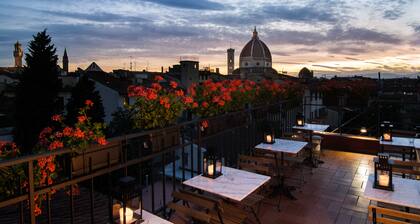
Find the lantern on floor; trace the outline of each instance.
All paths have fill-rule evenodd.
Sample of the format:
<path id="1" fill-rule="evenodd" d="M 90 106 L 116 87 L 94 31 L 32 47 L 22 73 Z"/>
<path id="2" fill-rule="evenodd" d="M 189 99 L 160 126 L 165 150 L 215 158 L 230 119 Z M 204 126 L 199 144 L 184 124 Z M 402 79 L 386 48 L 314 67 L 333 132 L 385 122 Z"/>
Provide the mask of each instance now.
<path id="1" fill-rule="evenodd" d="M 390 160 L 389 159 L 389 155 L 384 153 L 379 153 L 377 158 L 374 159 L 374 180 L 373 187 L 379 189 L 387 190 L 389 191 L 393 191 L 392 174 L 392 164 Z"/>
<path id="2" fill-rule="evenodd" d="M 298 113 L 296 116 L 296 126 L 304 126 L 305 124 L 305 118 L 303 114 L 302 113 Z"/>
<path id="3" fill-rule="evenodd" d="M 389 121 L 385 121 L 381 124 L 382 134 L 381 139 L 384 141 L 392 141 L 392 130 L 393 126 Z"/>
<path id="4" fill-rule="evenodd" d="M 114 188 L 113 192 L 113 196 L 117 201 L 116 207 L 114 204 L 113 209 L 118 209 L 118 211 L 112 212 L 119 215 L 119 217 L 116 221 L 116 223 L 124 224 L 137 223 L 142 222 L 142 207 L 141 188 L 136 186 L 136 181 L 134 177 L 129 176 L 125 176 L 118 180 L 118 185 Z M 133 210 L 138 209 L 135 211 Z"/>
<path id="5" fill-rule="evenodd" d="M 203 176 L 215 179 L 216 178 L 222 175 L 222 163 L 219 157 L 212 153 L 205 153 L 203 159 Z"/>
<path id="6" fill-rule="evenodd" d="M 266 144 L 273 144 L 275 143 L 275 139 L 274 130 L 272 129 L 270 130 L 266 130 L 264 133 L 264 141 L 262 141 Z"/>

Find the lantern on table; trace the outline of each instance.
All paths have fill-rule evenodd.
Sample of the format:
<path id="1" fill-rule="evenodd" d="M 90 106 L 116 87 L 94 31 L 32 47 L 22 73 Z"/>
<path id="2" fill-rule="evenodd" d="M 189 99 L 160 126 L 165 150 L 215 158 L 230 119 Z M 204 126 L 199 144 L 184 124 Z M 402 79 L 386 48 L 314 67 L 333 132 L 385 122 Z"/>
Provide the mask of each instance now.
<path id="1" fill-rule="evenodd" d="M 113 193 L 113 197 L 117 200 L 117 204 L 112 209 L 118 209 L 119 218 L 116 221 L 116 223 L 124 224 L 137 223 L 142 222 L 142 210 L 143 206 L 142 205 L 141 188 L 136 187 L 136 181 L 134 177 L 129 176 L 125 176 L 118 180 L 118 185 L 114 189 Z M 133 206 L 134 201 L 137 203 Z M 135 211 L 134 209 L 139 209 Z M 138 201 L 135 200 L 138 199 Z"/>
<path id="2" fill-rule="evenodd" d="M 213 178 L 214 179 L 222 175 L 222 162 L 220 158 L 213 153 L 206 152 L 204 155 L 203 160 L 203 174 L 201 174 L 205 177 Z"/>
<path id="3" fill-rule="evenodd" d="M 272 129 L 268 130 L 267 129 L 264 133 L 264 137 L 263 142 L 266 144 L 273 144 L 275 143 L 275 139 L 274 130 Z"/>
<path id="4" fill-rule="evenodd" d="M 365 127 L 361 127 L 360 132 L 362 135 L 368 134 L 367 133 L 367 128 Z"/>
<path id="5" fill-rule="evenodd" d="M 381 124 L 382 134 L 381 139 L 384 141 L 392 141 L 392 133 L 393 123 L 392 125 L 389 121 L 385 121 Z"/>
<path id="6" fill-rule="evenodd" d="M 420 125 L 416 125 L 415 128 L 415 138 L 420 138 Z"/>
<path id="7" fill-rule="evenodd" d="M 373 187 L 379 189 L 387 190 L 389 191 L 393 191 L 392 174 L 392 163 L 389 159 L 389 155 L 384 153 L 379 153 L 377 158 L 374 159 L 374 180 Z"/>
<path id="8" fill-rule="evenodd" d="M 296 116 L 296 126 L 304 126 L 305 124 L 305 118 L 303 114 L 302 113 L 298 113 Z"/>

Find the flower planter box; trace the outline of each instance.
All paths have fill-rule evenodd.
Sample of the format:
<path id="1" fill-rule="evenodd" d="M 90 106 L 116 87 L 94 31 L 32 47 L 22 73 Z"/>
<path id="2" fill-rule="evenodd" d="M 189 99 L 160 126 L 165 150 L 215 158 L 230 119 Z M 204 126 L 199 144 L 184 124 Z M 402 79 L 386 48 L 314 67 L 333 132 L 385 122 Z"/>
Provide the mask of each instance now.
<path id="1" fill-rule="evenodd" d="M 248 114 L 244 113 L 237 113 L 239 114 L 231 115 L 229 116 L 227 120 L 228 128 L 232 128 L 241 126 L 246 124 L 248 119 Z"/>
<path id="2" fill-rule="evenodd" d="M 202 133 L 201 131 L 202 136 L 209 136 L 214 135 L 220 132 L 221 132 L 227 128 L 228 128 L 228 120 L 227 116 L 221 116 L 223 117 L 211 118 L 207 119 L 208 127 L 203 129 Z"/>
<path id="3" fill-rule="evenodd" d="M 163 149 L 169 148 L 180 144 L 180 131 L 179 127 L 174 127 L 170 128 L 166 128 L 161 132 L 154 133 L 150 135 L 150 141 L 152 145 L 151 148 L 152 148 L 152 152 L 157 152 L 162 150 Z"/>
<path id="4" fill-rule="evenodd" d="M 108 152 L 110 157 L 110 165 L 114 165 L 119 163 L 121 151 L 120 142 L 111 142 L 104 146 L 98 145 L 94 145 L 88 148 L 81 153 L 76 155 L 71 158 L 72 168 L 72 176 L 78 176 L 89 173 L 89 160 L 91 160 L 92 170 L 95 170 L 107 167 L 108 165 Z"/>

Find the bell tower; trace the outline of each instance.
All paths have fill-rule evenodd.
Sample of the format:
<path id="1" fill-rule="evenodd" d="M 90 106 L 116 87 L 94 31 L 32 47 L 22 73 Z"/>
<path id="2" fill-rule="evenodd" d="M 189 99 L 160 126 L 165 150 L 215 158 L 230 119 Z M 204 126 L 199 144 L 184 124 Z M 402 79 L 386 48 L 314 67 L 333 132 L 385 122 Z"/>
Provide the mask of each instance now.
<path id="1" fill-rule="evenodd" d="M 227 71 L 228 75 L 232 75 L 234 70 L 234 51 L 236 51 L 232 48 L 228 48 L 230 49 L 227 49 Z"/>
<path id="2" fill-rule="evenodd" d="M 17 41 L 14 45 L 14 50 L 13 54 L 15 59 L 15 67 L 21 68 L 22 67 L 22 63 L 23 51 L 20 43 Z"/>
<path id="3" fill-rule="evenodd" d="M 68 68 L 69 60 L 67 54 L 66 48 L 65 48 L 62 61 L 63 65 L 63 69 L 67 74 L 68 72 Z"/>

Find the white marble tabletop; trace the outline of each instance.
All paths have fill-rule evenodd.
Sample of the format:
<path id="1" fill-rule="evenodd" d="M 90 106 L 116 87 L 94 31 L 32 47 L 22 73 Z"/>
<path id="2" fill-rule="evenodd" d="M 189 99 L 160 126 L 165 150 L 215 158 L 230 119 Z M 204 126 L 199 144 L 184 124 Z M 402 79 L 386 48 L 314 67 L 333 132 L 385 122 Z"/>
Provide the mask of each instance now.
<path id="1" fill-rule="evenodd" d="M 184 181 L 183 184 L 198 189 L 233 200 L 239 202 L 241 201 L 260 187 L 268 181 L 271 180 L 269 176 L 262 175 L 246 171 L 223 166 L 222 171 L 223 175 L 215 179 L 208 178 L 200 175 L 196 176 L 191 179 Z"/>
<path id="2" fill-rule="evenodd" d="M 414 146 L 416 149 L 420 149 L 420 139 L 416 138 L 414 140 Z"/>
<path id="3" fill-rule="evenodd" d="M 381 136 L 380 143 L 382 145 L 398 146 L 401 147 L 414 147 L 414 138 L 400 137 L 392 137 L 392 141 L 383 141 Z"/>
<path id="4" fill-rule="evenodd" d="M 173 224 L 173 223 L 162 218 L 149 212 L 145 210 L 143 210 L 143 212 L 142 217 L 144 221 L 143 220 L 142 224 Z M 135 213 L 139 214 L 139 211 L 141 210 L 136 210 Z"/>
<path id="5" fill-rule="evenodd" d="M 255 147 L 255 148 L 275 152 L 280 152 L 296 154 L 304 148 L 307 144 L 307 142 L 301 141 L 292 140 L 284 139 L 275 139 L 275 143 L 273 144 L 268 144 L 262 143 L 256 146 Z"/>
<path id="6" fill-rule="evenodd" d="M 376 201 L 393 204 L 401 206 L 420 209 L 420 181 L 416 180 L 399 178 L 400 177 L 393 177 L 394 191 L 390 191 L 378 189 L 373 188 L 373 184 L 374 174 L 370 174 L 368 180 L 364 190 L 364 197 L 370 200 Z"/>
<path id="7" fill-rule="evenodd" d="M 303 126 L 293 126 L 293 129 L 309 131 L 320 132 L 322 132 L 329 128 L 329 125 L 317 124 L 305 123 L 305 125 Z"/>

